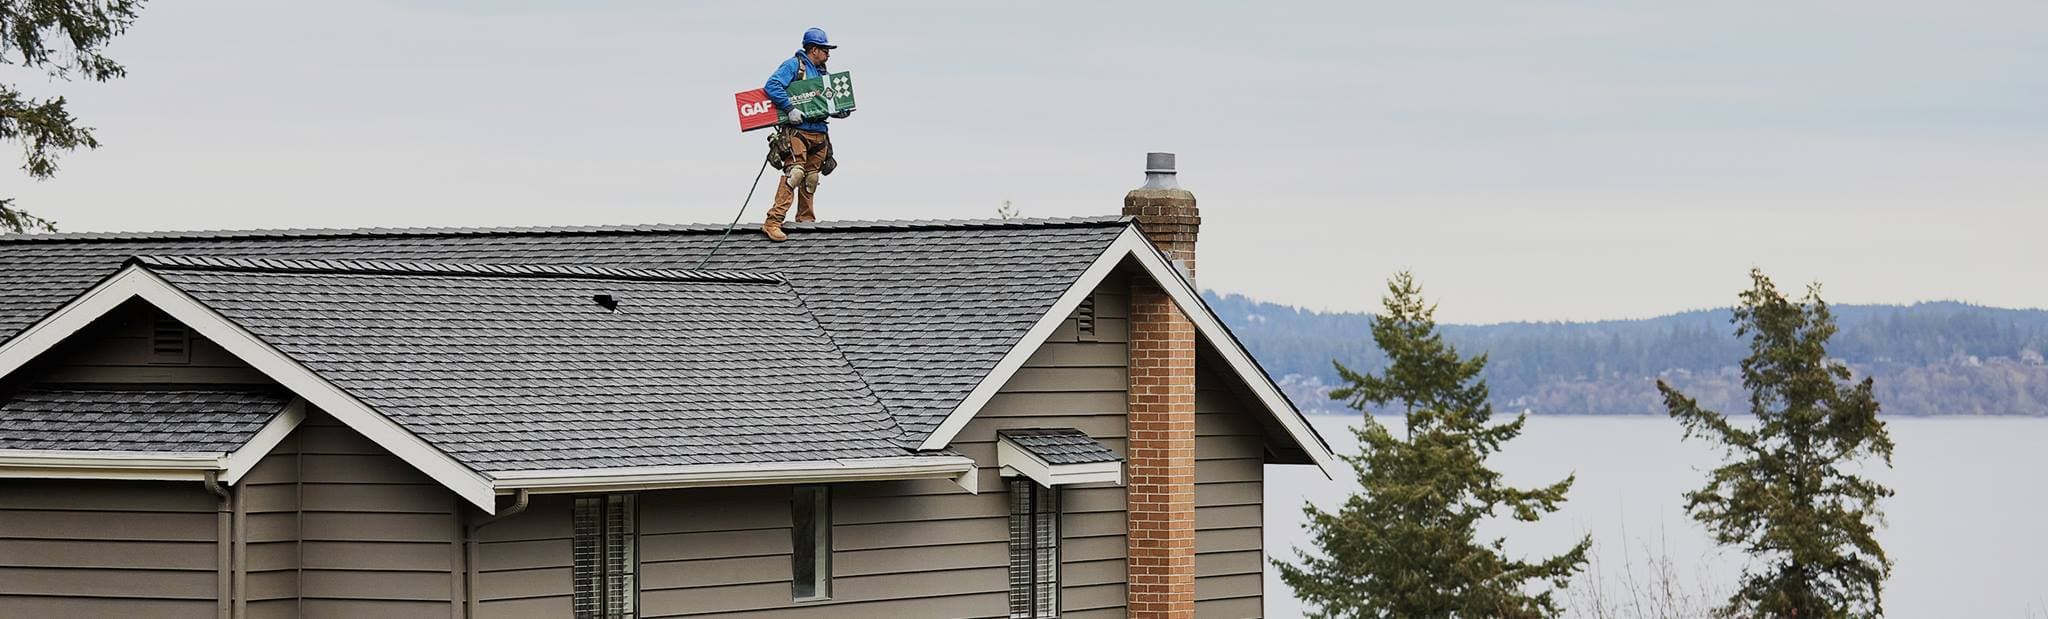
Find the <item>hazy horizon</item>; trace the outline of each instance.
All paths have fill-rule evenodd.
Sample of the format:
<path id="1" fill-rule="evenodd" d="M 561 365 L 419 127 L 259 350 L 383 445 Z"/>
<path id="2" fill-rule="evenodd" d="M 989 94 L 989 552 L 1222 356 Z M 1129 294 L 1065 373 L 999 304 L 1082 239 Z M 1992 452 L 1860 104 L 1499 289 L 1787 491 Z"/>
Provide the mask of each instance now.
<path id="1" fill-rule="evenodd" d="M 1680 309 L 1638 316 L 1576 318 L 1555 320 L 1528 320 L 1514 319 L 1486 322 L 1457 322 L 1438 320 L 1443 325 L 1478 327 L 1523 324 L 1584 324 L 1618 322 L 1644 321 L 1690 313 L 1728 310 L 1734 307 L 1733 301 L 1726 305 Z M 1842 303 L 1828 300 L 1829 307 L 1838 308 L 1847 306 L 1864 307 L 1908 307 L 1930 304 L 1957 304 L 1995 310 L 2026 311 L 2039 311 L 2048 312 L 2048 307 L 2001 306 L 1956 299 L 1928 299 L 1912 301 L 1855 303 Z M 1368 308 L 1330 310 L 1311 308 L 1274 301 L 1234 292 L 1217 290 L 1205 287 L 1201 291 L 1208 293 L 1239 296 L 1258 302 L 1285 306 L 1322 315 L 1341 314 L 1376 314 L 1380 308 L 1376 306 Z"/>

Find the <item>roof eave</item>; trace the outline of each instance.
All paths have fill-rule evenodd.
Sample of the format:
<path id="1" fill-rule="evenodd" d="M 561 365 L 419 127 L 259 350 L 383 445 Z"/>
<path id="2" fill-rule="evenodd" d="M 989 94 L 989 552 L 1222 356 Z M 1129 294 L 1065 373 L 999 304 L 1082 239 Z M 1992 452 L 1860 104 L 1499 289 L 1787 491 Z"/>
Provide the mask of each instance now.
<path id="1" fill-rule="evenodd" d="M 295 398 L 246 441 L 231 451 L 174 452 L 158 451 L 72 450 L 0 450 L 0 478 L 126 479 L 131 480 L 203 480 L 208 472 L 217 473 L 219 482 L 232 485 L 244 476 L 305 419 L 305 401 Z"/>
<path id="2" fill-rule="evenodd" d="M 1001 469 L 1000 475 L 1007 477 L 1024 476 L 1046 487 L 1091 483 L 1110 483 L 1120 486 L 1125 484 L 1124 461 L 1118 460 L 1070 464 L 1054 464 L 1027 449 L 1017 445 L 1006 437 L 999 437 L 997 444 L 997 459 Z"/>
<path id="3" fill-rule="evenodd" d="M 951 479 L 971 493 L 978 492 L 978 467 L 970 458 L 949 455 L 764 463 L 724 464 L 606 469 L 531 470 L 490 473 L 493 487 L 501 495 L 523 490 L 536 494 L 633 491 L 736 486 L 810 484 L 929 479 Z"/>
<path id="4" fill-rule="evenodd" d="M 342 389 L 140 265 L 132 263 L 0 346 L 0 378 L 8 375 L 127 300 L 140 298 L 173 317 L 294 393 L 439 482 L 486 512 L 495 511 L 494 496 L 486 479 L 378 413 Z M 283 435 L 268 427 L 260 434 L 272 447 Z M 237 461 L 244 473 L 261 458 L 244 458 Z"/>
<path id="5" fill-rule="evenodd" d="M 89 479 L 183 481 L 203 481 L 208 474 L 226 470 L 229 453 L 223 452 L 80 451 L 76 450 L 18 450 L 0 450 L 0 478 Z"/>

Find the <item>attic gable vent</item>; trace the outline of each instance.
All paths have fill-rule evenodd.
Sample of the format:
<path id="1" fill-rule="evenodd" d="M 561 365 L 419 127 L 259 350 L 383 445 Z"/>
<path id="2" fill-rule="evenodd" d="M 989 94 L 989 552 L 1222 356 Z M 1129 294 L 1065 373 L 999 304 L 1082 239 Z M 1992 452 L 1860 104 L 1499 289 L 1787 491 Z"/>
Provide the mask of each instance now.
<path id="1" fill-rule="evenodd" d="M 156 312 L 151 315 L 149 337 L 149 364 L 186 364 L 190 362 L 191 332 L 187 326 L 161 312 Z"/>
<path id="2" fill-rule="evenodd" d="M 1097 338 L 1096 299 L 1092 294 L 1083 299 L 1080 305 L 1075 312 L 1078 336 L 1080 339 L 1092 341 Z"/>

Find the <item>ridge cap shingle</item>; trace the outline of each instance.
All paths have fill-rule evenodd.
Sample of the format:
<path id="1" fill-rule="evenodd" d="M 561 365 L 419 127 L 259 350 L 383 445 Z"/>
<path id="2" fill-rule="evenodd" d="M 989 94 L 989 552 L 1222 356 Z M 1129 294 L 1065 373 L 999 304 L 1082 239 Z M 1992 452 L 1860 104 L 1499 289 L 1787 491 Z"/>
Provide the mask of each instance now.
<path id="1" fill-rule="evenodd" d="M 325 260 L 211 257 L 207 256 L 145 256 L 132 256 L 128 263 L 156 269 L 280 273 L 484 276 L 489 277 L 540 277 L 658 281 L 760 283 L 780 284 L 788 281 L 780 275 L 745 271 L 714 271 L 655 269 L 641 269 L 556 265 L 490 264 L 357 260 Z"/>
<path id="2" fill-rule="evenodd" d="M 724 224 L 608 225 L 504 227 L 288 228 L 279 229 L 83 232 L 33 234 L 0 234 L 0 243 L 164 241 L 169 240 L 223 240 L 285 238 L 355 238 L 410 237 L 634 235 L 724 233 L 729 227 Z M 1090 216 L 1061 218 L 845 220 L 784 225 L 788 230 L 820 232 L 871 231 L 909 231 L 943 229 L 992 228 L 1032 229 L 1066 227 L 1119 227 L 1131 224 L 1132 218 L 1121 216 Z"/>

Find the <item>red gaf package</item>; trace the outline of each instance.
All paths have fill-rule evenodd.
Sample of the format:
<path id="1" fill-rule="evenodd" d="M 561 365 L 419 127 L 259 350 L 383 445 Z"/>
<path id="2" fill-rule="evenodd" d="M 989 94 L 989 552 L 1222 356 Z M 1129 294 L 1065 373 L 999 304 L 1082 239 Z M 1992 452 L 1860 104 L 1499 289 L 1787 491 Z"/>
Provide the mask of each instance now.
<path id="1" fill-rule="evenodd" d="M 763 88 L 736 93 L 735 97 L 741 132 L 774 126 L 778 123 L 780 115 L 778 108 L 768 96 Z"/>

